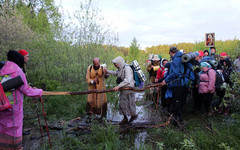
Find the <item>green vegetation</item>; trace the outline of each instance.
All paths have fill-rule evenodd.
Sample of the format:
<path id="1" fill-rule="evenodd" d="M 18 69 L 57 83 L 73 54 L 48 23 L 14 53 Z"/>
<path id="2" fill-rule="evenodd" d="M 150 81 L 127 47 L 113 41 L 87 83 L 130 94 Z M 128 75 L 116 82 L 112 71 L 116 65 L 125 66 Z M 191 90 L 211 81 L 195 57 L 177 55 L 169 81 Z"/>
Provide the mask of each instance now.
<path id="1" fill-rule="evenodd" d="M 59 6 L 55 6 L 53 0 L 0 0 L 0 60 L 6 60 L 6 52 L 11 49 L 26 49 L 30 54 L 30 59 L 27 65 L 27 74 L 28 82 L 32 83 L 33 85 L 46 91 L 83 91 L 87 90 L 87 85 L 85 81 L 85 75 L 87 67 L 92 64 L 93 57 L 99 57 L 102 63 L 106 63 L 109 69 L 115 69 L 111 61 L 117 56 L 121 56 L 129 63 L 133 60 L 137 60 L 146 76 L 146 62 L 148 58 L 148 54 L 159 54 L 164 58 L 169 58 L 168 52 L 171 45 L 175 46 L 179 49 L 183 49 L 187 52 L 207 49 L 202 41 L 194 43 L 181 43 L 169 45 L 161 45 L 149 47 L 144 50 L 139 49 L 140 45 L 135 36 L 129 48 L 115 46 L 118 41 L 117 36 L 109 26 L 104 23 L 104 18 L 100 17 L 100 12 L 91 0 L 81 3 L 78 10 L 71 16 L 63 16 L 59 11 Z M 139 149 L 240 149 L 240 131 L 239 127 L 240 123 L 239 96 L 240 81 L 239 74 L 234 74 L 232 78 L 234 82 L 233 90 L 227 90 L 227 96 L 231 96 L 232 100 L 231 117 L 225 117 L 218 116 L 210 118 L 195 117 L 193 116 L 187 117 L 186 130 L 183 131 L 171 126 L 164 128 L 147 130 L 148 134 L 145 142 L 140 144 Z M 128 136 L 124 137 L 118 133 L 119 129 L 111 125 L 99 126 L 96 124 L 92 124 L 91 133 L 77 136 L 68 135 L 64 133 L 64 137 L 53 142 L 55 147 L 59 147 L 63 149 L 76 149 L 80 147 L 83 149 L 135 149 L 133 137 L 137 132 L 130 132 Z M 62 120 L 69 120 L 76 117 L 85 115 L 86 96 L 43 96 L 48 122 L 52 122 Z M 217 53 L 226 52 L 233 58 L 240 53 L 240 41 L 236 39 L 224 41 L 216 41 L 216 45 Z M 30 114 L 36 110 L 30 98 L 26 98 L 24 104 L 25 113 Z M 117 97 L 116 93 L 107 93 L 108 101 L 117 106 Z M 110 77 L 106 80 L 108 89 L 115 85 L 115 77 Z M 63 18 L 69 18 L 73 22 L 65 23 Z M 37 121 L 36 119 L 34 124 L 36 125 Z"/>

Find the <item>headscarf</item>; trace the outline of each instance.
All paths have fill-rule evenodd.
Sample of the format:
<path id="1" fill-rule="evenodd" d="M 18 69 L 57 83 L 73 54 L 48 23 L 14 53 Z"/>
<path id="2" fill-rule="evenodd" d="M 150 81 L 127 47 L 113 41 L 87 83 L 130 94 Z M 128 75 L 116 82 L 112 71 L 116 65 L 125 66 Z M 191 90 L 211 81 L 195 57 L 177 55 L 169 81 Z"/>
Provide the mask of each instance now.
<path id="1" fill-rule="evenodd" d="M 11 61 L 18 65 L 20 68 L 23 68 L 24 64 L 24 56 L 21 55 L 21 54 L 14 50 L 10 50 L 7 55 L 8 61 Z"/>
<path id="2" fill-rule="evenodd" d="M 205 67 L 210 68 L 211 66 L 209 63 L 205 62 L 201 62 L 201 66 L 202 68 Z"/>

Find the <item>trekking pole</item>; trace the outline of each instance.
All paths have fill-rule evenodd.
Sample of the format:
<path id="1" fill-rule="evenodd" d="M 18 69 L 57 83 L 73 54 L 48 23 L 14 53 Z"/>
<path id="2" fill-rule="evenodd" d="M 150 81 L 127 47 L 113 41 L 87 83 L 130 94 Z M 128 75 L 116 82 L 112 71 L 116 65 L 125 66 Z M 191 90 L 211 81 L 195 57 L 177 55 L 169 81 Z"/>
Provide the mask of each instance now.
<path id="1" fill-rule="evenodd" d="M 39 112 L 38 114 L 39 109 L 38 111 L 37 101 L 36 98 L 33 97 L 34 102 L 35 100 L 35 105 L 38 119 L 38 123 L 40 130 L 41 138 L 43 143 L 43 141 L 42 128 L 40 123 Z"/>
<path id="2" fill-rule="evenodd" d="M 48 127 L 45 114 L 43 101 L 41 96 L 40 98 L 42 106 L 43 112 L 44 117 L 46 126 L 48 136 L 50 147 L 51 149 L 52 147 L 50 136 Z"/>

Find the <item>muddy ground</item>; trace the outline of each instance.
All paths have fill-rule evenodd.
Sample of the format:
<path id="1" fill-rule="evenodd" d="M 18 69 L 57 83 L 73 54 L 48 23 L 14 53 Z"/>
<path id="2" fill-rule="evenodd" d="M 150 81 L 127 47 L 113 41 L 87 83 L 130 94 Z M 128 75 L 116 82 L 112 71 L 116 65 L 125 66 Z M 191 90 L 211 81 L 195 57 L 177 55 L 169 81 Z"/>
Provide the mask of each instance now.
<path id="1" fill-rule="evenodd" d="M 148 100 L 148 101 L 144 100 L 144 93 L 136 93 L 136 98 L 137 110 L 138 118 L 131 123 L 127 125 L 120 126 L 120 134 L 127 134 L 129 129 L 135 128 L 137 130 L 141 130 L 135 135 L 134 144 L 137 149 L 144 140 L 148 133 L 143 129 L 148 126 L 154 125 L 161 124 L 167 121 L 168 117 L 164 115 L 159 111 L 161 109 L 155 107 L 160 107 L 160 105 L 155 105 L 152 101 Z M 25 116 L 24 121 L 24 125 L 23 146 L 25 150 L 45 149 L 49 145 L 49 141 L 45 127 L 44 119 L 42 115 L 40 116 L 41 122 L 41 126 L 44 128 L 42 132 L 43 138 L 41 138 L 41 134 L 38 123 L 38 118 L 30 116 Z M 71 120 L 61 120 L 54 122 L 48 122 L 50 134 L 51 141 L 55 141 L 63 139 L 64 134 L 73 134 L 71 135 L 85 134 L 89 133 L 91 124 L 86 122 L 87 116 L 79 116 L 78 118 L 74 118 Z M 119 112 L 113 105 L 109 104 L 106 118 L 102 122 L 99 118 L 95 120 L 99 122 L 99 125 L 107 123 L 108 124 L 112 124 L 118 126 L 118 123 L 124 118 Z"/>

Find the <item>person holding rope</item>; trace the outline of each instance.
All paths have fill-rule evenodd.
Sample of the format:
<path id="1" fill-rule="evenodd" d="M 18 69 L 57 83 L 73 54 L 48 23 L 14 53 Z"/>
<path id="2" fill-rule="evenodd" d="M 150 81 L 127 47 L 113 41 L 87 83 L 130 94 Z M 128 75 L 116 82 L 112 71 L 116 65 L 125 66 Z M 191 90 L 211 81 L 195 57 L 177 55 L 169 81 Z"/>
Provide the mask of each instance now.
<path id="1" fill-rule="evenodd" d="M 9 102 L 11 98 L 12 102 L 13 100 L 12 109 L 9 109 L 1 111 L 0 112 L 0 149 L 23 149 L 22 146 L 22 139 L 23 117 L 23 99 L 24 101 L 23 95 L 34 97 L 41 97 L 43 93 L 42 89 L 31 88 L 28 84 L 24 72 L 20 69 L 23 68 L 24 62 L 24 58 L 21 54 L 14 50 L 10 50 L 7 55 L 8 61 L 6 61 L 3 67 L 0 71 L 0 75 L 2 76 L 7 75 L 11 77 L 9 78 L 14 78 L 18 76 L 20 76 L 24 84 L 19 87 L 12 90 L 11 91 L 12 95 L 10 98 L 8 95 Z M 0 93 L 4 95 L 4 92 Z"/>
<path id="2" fill-rule="evenodd" d="M 117 71 L 113 71 L 104 69 L 105 73 L 107 73 L 111 75 L 117 76 L 117 86 L 113 88 L 115 91 L 119 91 L 120 88 L 129 87 L 134 87 L 134 83 L 135 83 L 132 70 L 130 66 L 129 65 L 125 63 L 124 59 L 121 57 L 119 56 L 113 60 L 114 66 L 118 69 Z M 136 110 L 135 97 L 135 92 L 130 90 L 122 90 L 124 91 L 120 91 L 119 101 L 120 111 L 123 115 L 124 117 L 122 121 L 121 120 L 120 125 L 127 124 L 125 123 L 131 122 L 137 118 Z M 131 120 L 130 118 L 129 122 L 127 116 L 131 116 Z"/>
<path id="3" fill-rule="evenodd" d="M 107 75 L 104 73 L 103 68 L 100 64 L 100 59 L 98 58 L 94 58 L 93 61 L 93 65 L 90 65 L 87 70 L 86 76 L 86 80 L 88 84 L 88 90 L 102 90 L 106 89 L 105 82 L 104 82 L 105 80 L 103 79 L 107 78 Z M 101 115 L 101 117 L 105 116 L 106 115 L 107 107 L 107 98 L 106 93 L 99 94 L 95 93 L 91 93 L 93 94 L 88 94 L 87 100 L 86 111 L 88 114 L 89 115 L 88 119 L 91 119 L 90 115 Z"/>

